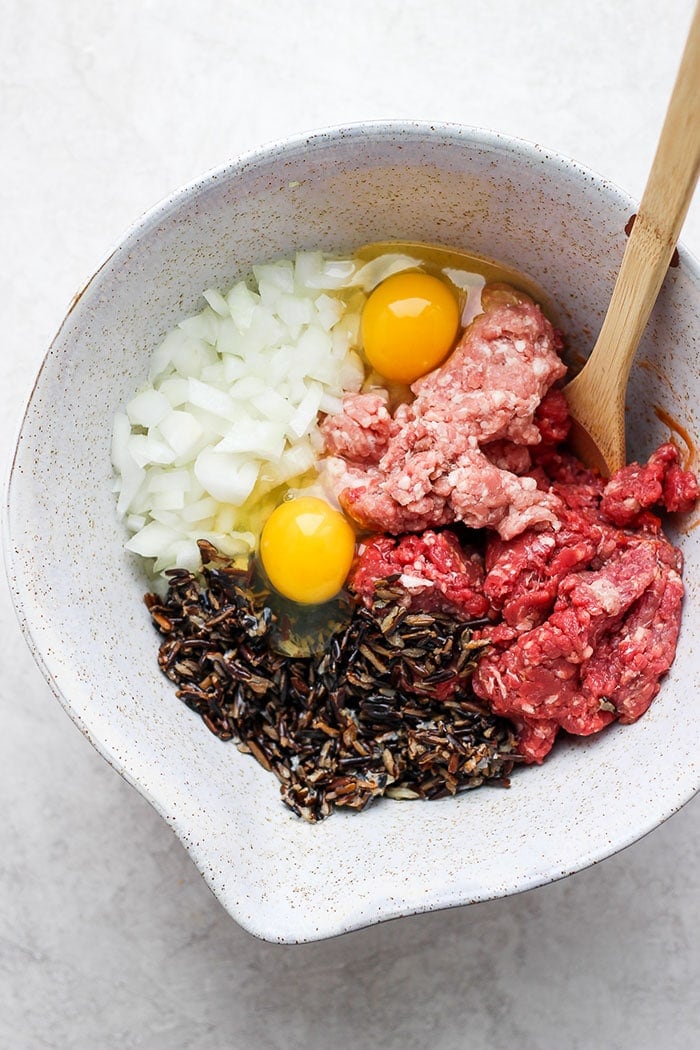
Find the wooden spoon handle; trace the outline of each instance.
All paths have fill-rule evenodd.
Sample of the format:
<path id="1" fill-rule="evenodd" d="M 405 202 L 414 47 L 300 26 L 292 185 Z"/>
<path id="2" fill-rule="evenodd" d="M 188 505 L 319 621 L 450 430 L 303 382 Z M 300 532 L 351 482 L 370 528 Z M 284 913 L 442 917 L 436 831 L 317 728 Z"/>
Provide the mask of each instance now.
<path id="1" fill-rule="evenodd" d="M 603 403 L 611 404 L 624 395 L 632 360 L 665 276 L 691 200 L 700 168 L 700 2 L 695 12 L 651 170 L 637 216 L 631 231 L 609 307 L 597 341 L 586 366 L 591 382 L 586 394 L 597 399 L 602 412 Z"/>

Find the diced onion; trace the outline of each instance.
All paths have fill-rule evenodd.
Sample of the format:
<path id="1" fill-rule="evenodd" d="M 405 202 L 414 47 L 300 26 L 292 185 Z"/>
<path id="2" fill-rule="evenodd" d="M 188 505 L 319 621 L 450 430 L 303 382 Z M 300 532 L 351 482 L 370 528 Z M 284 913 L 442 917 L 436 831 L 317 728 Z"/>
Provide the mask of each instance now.
<path id="1" fill-rule="evenodd" d="M 318 252 L 299 252 L 295 259 L 255 266 L 251 282 L 239 281 L 227 293 L 211 287 L 203 293 L 205 308 L 180 322 L 162 341 L 152 355 L 148 382 L 114 418 L 111 454 L 116 476 L 117 508 L 132 536 L 125 547 L 151 562 L 155 574 L 176 566 L 197 572 L 202 566 L 196 540 L 207 539 L 231 558 L 251 552 L 259 535 L 249 524 L 261 518 L 259 503 L 275 486 L 308 483 L 323 444 L 318 425 L 322 415 L 341 412 L 344 393 L 360 391 L 365 378 L 365 368 L 357 352 L 361 309 L 367 293 L 388 275 L 418 264 L 416 259 L 393 253 L 363 264 L 351 259 L 331 259 Z"/>
<path id="2" fill-rule="evenodd" d="M 288 424 L 287 431 L 294 438 L 300 438 L 305 435 L 313 424 L 320 409 L 320 405 L 323 394 L 323 388 L 319 382 L 312 382 L 309 386 L 294 414 Z"/>
<path id="3" fill-rule="evenodd" d="M 259 461 L 239 454 L 219 450 L 215 447 L 205 449 L 198 455 L 194 465 L 195 476 L 207 492 L 217 500 L 241 506 L 250 495 L 256 482 L 259 470 Z"/>
<path id="4" fill-rule="evenodd" d="M 229 432 L 216 446 L 217 451 L 228 451 L 242 453 L 264 460 L 274 461 L 278 460 L 284 451 L 285 443 L 285 426 L 283 422 L 275 422 L 267 420 L 253 420 L 248 418 L 231 428 Z"/>
<path id="5" fill-rule="evenodd" d="M 156 557 L 178 538 L 176 531 L 156 521 L 152 521 L 147 524 L 126 543 L 126 549 L 143 557 Z"/>
<path id="6" fill-rule="evenodd" d="M 135 426 L 142 426 L 148 428 L 157 426 L 170 410 L 171 406 L 166 396 L 158 390 L 152 389 L 147 389 L 136 395 L 127 405 L 126 412 L 131 424 Z"/>
<path id="7" fill-rule="evenodd" d="M 159 430 L 162 436 L 178 457 L 185 457 L 192 451 L 203 434 L 202 427 L 190 412 L 176 410 L 172 410 L 161 422 Z"/>
<path id="8" fill-rule="evenodd" d="M 205 299 L 211 307 L 219 316 L 224 317 L 230 316 L 229 306 L 223 295 L 216 289 L 208 289 L 203 294 Z"/>

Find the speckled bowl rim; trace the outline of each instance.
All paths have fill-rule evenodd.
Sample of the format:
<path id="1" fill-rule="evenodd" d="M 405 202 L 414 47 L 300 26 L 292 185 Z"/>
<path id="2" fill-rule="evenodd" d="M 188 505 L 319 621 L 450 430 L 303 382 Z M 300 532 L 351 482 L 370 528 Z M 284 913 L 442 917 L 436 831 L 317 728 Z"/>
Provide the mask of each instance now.
<path id="1" fill-rule="evenodd" d="M 67 311 L 46 351 L 27 396 L 5 474 L 2 525 L 3 559 L 16 615 L 27 646 L 51 690 L 81 732 L 109 764 L 147 800 L 178 836 L 207 882 L 203 860 L 191 839 L 185 844 L 177 821 L 166 815 L 155 786 L 141 781 L 124 763 L 111 754 L 100 737 L 99 724 L 91 726 L 74 709 L 70 699 L 58 685 L 52 673 L 49 660 L 40 647 L 25 614 L 21 587 L 12 548 L 10 512 L 20 437 L 49 356 L 79 300 L 117 252 L 127 251 L 146 231 L 185 200 L 219 180 L 231 178 L 237 171 L 260 163 L 328 146 L 337 140 L 392 140 L 399 136 L 424 141 L 432 135 L 444 145 L 473 145 L 522 154 L 531 161 L 546 162 L 550 167 L 592 182 L 596 189 L 633 211 L 637 207 L 633 198 L 609 179 L 563 154 L 524 139 L 476 126 L 447 122 L 396 120 L 374 120 L 331 126 L 276 139 L 239 154 L 186 183 L 142 213 L 106 253 L 101 262 L 69 302 Z M 233 918 L 254 935 L 273 942 L 300 943 L 327 938 L 396 918 L 496 899 L 556 882 L 616 854 L 645 837 L 686 805 L 700 790 L 700 769 L 693 784 L 646 821 L 638 821 L 628 834 L 601 848 L 583 851 L 576 866 L 564 871 L 551 864 L 532 874 L 513 878 L 508 884 L 477 896 L 466 896 L 457 886 L 417 908 L 392 907 L 378 895 L 375 902 L 376 916 L 362 913 L 341 922 L 331 916 L 319 917 L 319 927 L 299 936 L 278 936 L 275 931 L 259 925 L 225 899 L 220 901 Z M 681 242 L 677 245 L 683 265 L 700 288 L 700 262 Z"/>

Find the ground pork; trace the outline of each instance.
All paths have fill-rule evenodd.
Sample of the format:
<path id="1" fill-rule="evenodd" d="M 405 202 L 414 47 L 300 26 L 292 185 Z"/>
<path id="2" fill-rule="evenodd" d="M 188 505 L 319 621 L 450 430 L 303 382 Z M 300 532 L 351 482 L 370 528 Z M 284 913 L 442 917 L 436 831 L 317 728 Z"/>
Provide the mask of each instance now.
<path id="1" fill-rule="evenodd" d="M 543 435 L 562 433 L 561 394 L 540 409 L 545 394 L 567 371 L 560 358 L 561 339 L 537 306 L 529 302 L 497 304 L 475 319 L 446 363 L 413 384 L 414 401 L 399 405 L 392 417 L 375 392 L 347 397 L 342 413 L 327 419 L 322 426 L 328 458 L 324 477 L 345 511 L 364 527 L 398 534 L 461 521 L 474 528 L 490 527 L 508 539 L 532 525 L 555 521 L 559 505 L 556 497 L 538 487 L 537 480 L 524 474 L 530 460 L 515 448 L 541 443 Z"/>
<path id="2" fill-rule="evenodd" d="M 326 452 L 358 466 L 376 464 L 385 452 L 396 427 L 387 406 L 388 396 L 385 391 L 373 391 L 368 393 L 347 395 L 343 400 L 343 414 L 327 416 L 323 425 Z"/>

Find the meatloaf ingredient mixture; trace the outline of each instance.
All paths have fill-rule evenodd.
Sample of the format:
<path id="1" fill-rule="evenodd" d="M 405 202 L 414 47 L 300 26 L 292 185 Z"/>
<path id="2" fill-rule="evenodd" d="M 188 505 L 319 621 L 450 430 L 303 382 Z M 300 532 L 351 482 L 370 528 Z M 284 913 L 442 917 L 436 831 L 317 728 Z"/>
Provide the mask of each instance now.
<path id="1" fill-rule="evenodd" d="M 241 281 L 226 297 L 210 290 L 206 311 L 182 323 L 154 355 L 158 386 L 140 392 L 114 426 L 119 503 L 134 537 L 129 545 L 169 578 L 167 593 L 145 597 L 162 640 L 158 661 L 182 698 L 222 740 L 233 740 L 280 780 L 282 798 L 298 815 L 316 822 L 338 807 L 360 810 L 382 794 L 398 798 L 439 798 L 490 782 L 506 784 L 515 763 L 541 763 L 560 732 L 588 737 L 612 722 L 632 723 L 647 710 L 674 658 L 683 602 L 682 557 L 663 533 L 659 513 L 689 511 L 698 503 L 700 488 L 670 442 L 605 481 L 564 450 L 570 422 L 563 392 L 562 337 L 532 299 L 504 284 L 483 285 L 486 278 L 432 262 L 394 253 L 363 262 L 305 254 L 255 270 L 257 292 Z"/>

